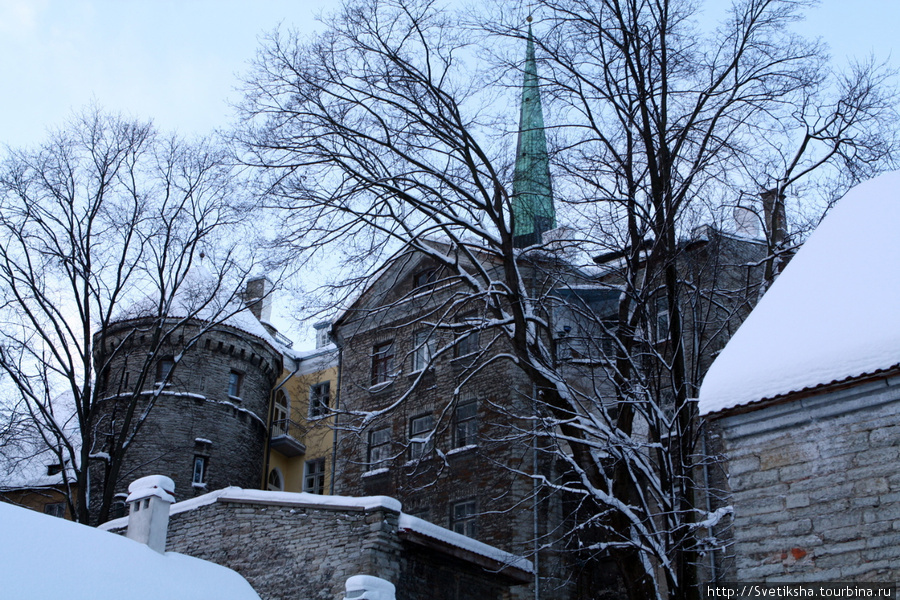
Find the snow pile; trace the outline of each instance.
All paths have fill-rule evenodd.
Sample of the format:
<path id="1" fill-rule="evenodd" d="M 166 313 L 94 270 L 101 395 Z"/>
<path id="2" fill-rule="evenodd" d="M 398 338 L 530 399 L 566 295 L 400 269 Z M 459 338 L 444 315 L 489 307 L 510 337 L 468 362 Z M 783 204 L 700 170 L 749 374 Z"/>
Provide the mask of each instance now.
<path id="1" fill-rule="evenodd" d="M 160 554 L 141 544 L 121 536 L 0 502 L 0 529 L 3 533 L 0 549 L 0 568 L 3 596 L 20 600 L 43 600 L 49 598 L 126 598 L 130 600 L 157 600 L 164 598 L 171 600 L 260 600 L 258 596 L 244 578 L 232 570 L 209 562 L 175 553 Z"/>
<path id="2" fill-rule="evenodd" d="M 175 499 L 173 495 L 175 486 L 173 480 L 168 477 L 160 475 L 150 475 L 138 479 L 131 483 L 128 488 L 129 494 L 126 500 L 129 504 L 137 500 L 155 496 L 170 503 L 174 503 Z"/>
<path id="3" fill-rule="evenodd" d="M 403 513 L 399 517 L 398 526 L 400 530 L 409 530 L 428 537 L 491 559 L 527 572 L 533 572 L 533 564 L 528 560 L 520 556 L 509 553 L 474 539 L 439 526 L 419 518 Z"/>
<path id="4" fill-rule="evenodd" d="M 900 245 L 895 237 L 900 218 L 900 172 L 891 172 L 854 187 L 830 212 L 773 285 L 711 366 L 699 392 L 699 412 L 706 414 L 884 370 L 900 364 L 900 279 L 896 272 L 900 263 Z"/>

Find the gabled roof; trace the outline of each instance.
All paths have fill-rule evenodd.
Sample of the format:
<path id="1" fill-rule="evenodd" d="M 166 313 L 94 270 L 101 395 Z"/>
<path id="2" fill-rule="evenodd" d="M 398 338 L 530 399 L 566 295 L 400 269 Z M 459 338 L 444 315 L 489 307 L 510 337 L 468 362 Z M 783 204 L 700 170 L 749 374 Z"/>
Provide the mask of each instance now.
<path id="1" fill-rule="evenodd" d="M 891 172 L 854 187 L 831 210 L 748 317 L 709 369 L 698 396 L 701 415 L 712 413 L 878 373 L 900 365 L 900 244 L 897 233 L 900 222 L 900 172 Z"/>
<path id="2" fill-rule="evenodd" d="M 175 553 L 160 554 L 143 544 L 109 532 L 6 504 L 0 502 L 0 529 L 3 533 L 0 543 L 0 564 L 2 568 L 2 592 L 5 597 L 21 600 L 43 600 L 49 598 L 120 598 L 126 600 L 260 600 L 258 596 L 244 578 L 230 569 L 199 559 Z"/>

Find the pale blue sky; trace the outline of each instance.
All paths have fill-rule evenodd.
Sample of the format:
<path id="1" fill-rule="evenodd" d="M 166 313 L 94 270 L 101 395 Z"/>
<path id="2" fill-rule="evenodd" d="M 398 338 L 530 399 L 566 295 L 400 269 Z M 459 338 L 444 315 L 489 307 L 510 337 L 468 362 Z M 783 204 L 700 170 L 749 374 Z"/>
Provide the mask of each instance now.
<path id="1" fill-rule="evenodd" d="M 217 127 L 228 127 L 232 112 L 227 102 L 236 100 L 237 74 L 243 72 L 258 47 L 258 36 L 282 23 L 310 31 L 319 26 L 314 17 L 323 10 L 336 9 L 340 0 L 55 0 L 0 0 L 0 75 L 3 93 L 0 97 L 0 143 L 16 147 L 40 143 L 48 127 L 59 125 L 75 110 L 95 101 L 102 107 L 136 117 L 153 119 L 162 130 L 177 130 L 186 135 L 204 134 Z M 873 51 L 884 58 L 891 54 L 900 20 L 900 0 L 824 0 L 819 7 L 812 10 L 802 28 L 806 34 L 820 36 L 828 42 L 838 62 L 848 54 L 864 56 Z M 725 0 L 711 0 L 708 12 L 713 14 L 727 6 Z M 893 62 L 900 64 L 900 56 L 893 56 Z"/>

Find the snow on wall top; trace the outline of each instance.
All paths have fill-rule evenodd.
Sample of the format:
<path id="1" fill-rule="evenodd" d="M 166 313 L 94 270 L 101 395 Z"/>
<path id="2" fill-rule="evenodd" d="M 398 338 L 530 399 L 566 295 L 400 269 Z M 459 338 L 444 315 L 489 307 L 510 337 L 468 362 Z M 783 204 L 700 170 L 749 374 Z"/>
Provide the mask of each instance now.
<path id="1" fill-rule="evenodd" d="M 126 598 L 130 600 L 158 600 L 162 598 L 177 600 L 260 600 L 245 578 L 230 569 L 199 559 L 176 553 L 161 554 L 138 542 L 104 531 L 0 502 L 0 529 L 3 533 L 0 549 L 3 597 L 25 600 L 43 600 L 49 598 Z"/>
<path id="2" fill-rule="evenodd" d="M 879 371 L 900 364 L 900 254 L 896 231 L 900 221 L 900 172 L 891 172 L 854 187 L 835 206 L 809 238 L 716 359 L 707 373 L 699 392 L 700 414 L 707 414 Z"/>
<path id="3" fill-rule="evenodd" d="M 410 530 L 431 538 L 494 560 L 527 572 L 533 572 L 533 566 L 532 562 L 520 556 L 509 553 L 495 547 L 413 516 L 403 513 L 399 517 L 398 526 L 400 530 Z"/>
<path id="4" fill-rule="evenodd" d="M 356 497 L 312 494 L 303 492 L 283 492 L 245 489 L 234 487 L 228 487 L 174 504 L 170 508 L 170 515 L 191 510 L 220 501 L 236 501 L 305 506 L 332 507 L 336 509 L 349 508 L 369 510 L 381 508 L 397 512 L 401 511 L 402 505 L 398 500 L 385 496 Z M 534 571 L 531 561 L 455 532 L 401 512 L 398 525 L 400 529 L 411 530 L 431 538 L 517 568 L 529 572 Z M 120 529 L 127 526 L 128 520 L 127 516 L 100 524 L 99 529 L 106 530 Z"/>

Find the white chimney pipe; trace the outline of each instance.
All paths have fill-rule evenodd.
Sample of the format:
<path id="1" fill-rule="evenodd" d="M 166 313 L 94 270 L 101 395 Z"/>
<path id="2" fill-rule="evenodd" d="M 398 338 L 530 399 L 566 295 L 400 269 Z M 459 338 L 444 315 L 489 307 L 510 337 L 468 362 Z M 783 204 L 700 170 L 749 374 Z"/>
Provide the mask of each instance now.
<path id="1" fill-rule="evenodd" d="M 126 501 L 130 508 L 126 537 L 145 544 L 159 553 L 164 554 L 166 542 L 170 505 L 176 501 L 173 495 L 175 487 L 172 479 L 159 475 L 151 475 L 132 482 L 129 486 L 129 494 Z"/>

